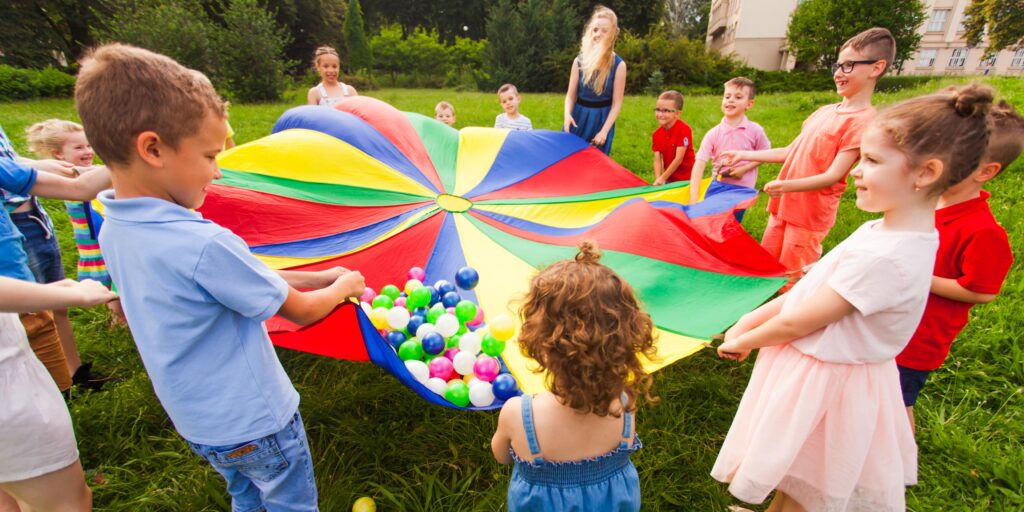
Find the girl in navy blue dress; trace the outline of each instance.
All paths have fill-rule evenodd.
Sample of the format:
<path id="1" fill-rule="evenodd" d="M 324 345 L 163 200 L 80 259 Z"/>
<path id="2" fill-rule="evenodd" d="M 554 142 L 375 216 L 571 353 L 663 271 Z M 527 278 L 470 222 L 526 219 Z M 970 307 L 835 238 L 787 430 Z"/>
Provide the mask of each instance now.
<path id="1" fill-rule="evenodd" d="M 606 154 L 610 153 L 614 132 L 615 122 L 621 109 L 626 83 L 626 63 L 613 51 L 618 32 L 617 17 L 613 11 L 603 6 L 598 6 L 587 23 L 582 37 L 580 53 L 572 64 L 564 110 L 564 131 L 572 133 L 591 143 Z"/>
<path id="2" fill-rule="evenodd" d="M 641 309 L 631 286 L 612 270 L 598 262 L 600 254 L 593 242 L 583 242 L 575 259 L 556 262 L 533 278 L 521 311 L 523 323 L 519 341 L 522 351 L 545 369 L 548 392 L 509 399 L 501 410 L 497 430 L 492 439 L 492 450 L 498 462 L 515 464 L 507 496 L 508 511 L 588 511 L 640 511 L 639 477 L 629 455 L 641 448 L 633 417 L 640 394 L 650 400 L 651 377 L 644 370 L 638 354 L 655 357 L 652 335 L 653 324 L 648 314 Z"/>

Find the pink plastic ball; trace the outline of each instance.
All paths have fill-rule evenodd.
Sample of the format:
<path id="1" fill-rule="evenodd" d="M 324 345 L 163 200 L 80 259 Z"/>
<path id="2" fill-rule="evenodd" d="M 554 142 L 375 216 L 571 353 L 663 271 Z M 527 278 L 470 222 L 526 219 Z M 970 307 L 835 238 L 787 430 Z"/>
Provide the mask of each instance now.
<path id="1" fill-rule="evenodd" d="M 483 355 L 478 358 L 474 364 L 473 370 L 476 377 L 483 381 L 490 382 L 499 374 L 500 369 L 500 365 L 497 359 L 491 356 Z"/>
<path id="2" fill-rule="evenodd" d="M 373 299 L 375 298 L 377 294 L 373 289 L 369 287 L 365 287 L 360 299 L 361 302 L 372 303 Z"/>
<path id="3" fill-rule="evenodd" d="M 454 368 L 451 360 L 443 356 L 439 356 L 431 360 L 428 366 L 430 377 L 434 377 L 446 380 L 451 376 Z"/>
<path id="4" fill-rule="evenodd" d="M 456 308 L 454 307 L 449 307 L 447 308 L 446 309 L 447 313 L 454 315 L 456 314 Z"/>
<path id="5" fill-rule="evenodd" d="M 460 349 L 457 347 L 451 347 L 446 350 L 443 355 L 450 360 L 454 361 L 455 356 L 459 353 Z"/>
<path id="6" fill-rule="evenodd" d="M 420 281 L 424 281 L 426 276 L 423 268 L 419 267 L 413 267 L 408 271 L 407 275 L 409 280 L 415 279 Z"/>
<path id="7" fill-rule="evenodd" d="M 478 307 L 476 316 L 471 321 L 466 323 L 466 325 L 474 327 L 478 326 L 482 324 L 484 320 L 484 312 L 482 307 Z"/>
<path id="8" fill-rule="evenodd" d="M 399 307 L 405 307 L 406 305 L 406 297 L 399 297 L 393 301 L 394 306 Z"/>

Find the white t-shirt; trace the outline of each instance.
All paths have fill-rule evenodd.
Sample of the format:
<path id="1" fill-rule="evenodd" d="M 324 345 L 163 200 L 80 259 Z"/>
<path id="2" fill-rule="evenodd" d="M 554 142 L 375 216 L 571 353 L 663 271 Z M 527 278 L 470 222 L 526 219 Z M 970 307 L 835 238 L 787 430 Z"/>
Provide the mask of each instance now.
<path id="1" fill-rule="evenodd" d="M 782 309 L 784 313 L 798 308 L 822 286 L 826 284 L 855 307 L 856 311 L 821 329 L 791 342 L 793 347 L 808 355 L 827 362 L 852 364 L 875 363 L 893 359 L 906 345 L 918 326 L 927 301 L 938 244 L 938 232 L 897 232 L 880 230 L 880 220 L 866 223 L 814 265 L 810 272 L 793 287 Z"/>
<path id="2" fill-rule="evenodd" d="M 532 123 L 529 118 L 521 114 L 520 114 L 514 119 L 510 119 L 507 114 L 504 112 L 496 116 L 494 128 L 505 128 L 517 131 L 525 131 L 532 130 Z"/>

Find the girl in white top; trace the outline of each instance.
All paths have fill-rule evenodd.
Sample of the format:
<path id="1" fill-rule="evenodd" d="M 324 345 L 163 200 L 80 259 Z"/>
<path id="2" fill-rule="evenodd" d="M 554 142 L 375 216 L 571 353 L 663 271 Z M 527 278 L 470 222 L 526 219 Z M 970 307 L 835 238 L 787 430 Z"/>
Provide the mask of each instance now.
<path id="1" fill-rule="evenodd" d="M 769 511 L 905 510 L 904 486 L 917 483 L 917 447 L 904 409 L 894 357 L 904 348 L 917 327 L 927 300 L 938 242 L 933 210 L 941 192 L 970 175 L 980 163 L 989 135 L 987 115 L 993 92 L 985 86 L 973 85 L 904 101 L 880 113 L 862 136 L 860 163 L 852 172 L 857 190 L 857 208 L 883 214 L 882 218 L 867 222 L 823 258 L 793 289 L 743 317 L 727 333 L 718 355 L 742 362 L 754 348 L 761 348 L 745 393 L 711 475 L 730 484 L 729 491 L 744 502 L 761 503 L 773 489 L 777 492 Z"/>
<path id="2" fill-rule="evenodd" d="M 329 46 L 321 46 L 315 50 L 313 64 L 321 78 L 321 82 L 308 90 L 307 101 L 309 105 L 316 105 L 332 107 L 338 104 L 347 97 L 357 96 L 358 92 L 354 87 L 344 84 L 338 80 L 340 72 L 340 59 L 335 49 Z"/>
<path id="3" fill-rule="evenodd" d="M 78 306 L 84 307 L 108 303 L 117 296 L 97 281 L 87 280 L 80 282 L 69 280 L 44 285 L 0 277 L 0 398 L 0 510 L 54 510 L 81 511 L 91 510 L 91 492 L 84 479 L 68 409 L 61 395 L 43 364 L 34 356 L 17 313 Z"/>

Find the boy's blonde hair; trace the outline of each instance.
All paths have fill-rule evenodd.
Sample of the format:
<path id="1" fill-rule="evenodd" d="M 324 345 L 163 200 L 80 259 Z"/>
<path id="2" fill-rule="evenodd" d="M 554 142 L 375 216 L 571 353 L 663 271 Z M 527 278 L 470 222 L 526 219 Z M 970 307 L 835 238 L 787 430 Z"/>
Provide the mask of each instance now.
<path id="1" fill-rule="evenodd" d="M 748 89 L 749 97 L 750 99 L 754 99 L 756 92 L 756 85 L 752 80 L 744 76 L 737 76 L 725 82 L 724 86 L 726 87 L 730 86 L 740 88 L 744 88 Z"/>
<path id="2" fill-rule="evenodd" d="M 87 55 L 79 73 L 75 90 L 76 107 L 94 150 L 109 165 L 129 165 L 133 159 L 135 138 L 144 131 L 155 131 L 164 142 L 176 149 L 182 139 L 196 132 L 207 113 L 226 120 L 226 105 L 210 82 L 203 74 L 185 67 L 168 57 L 141 48 L 115 43 L 98 47 Z"/>
<path id="3" fill-rule="evenodd" d="M 450 103 L 446 101 L 440 101 L 435 107 L 435 115 L 439 115 L 442 112 L 446 111 L 450 111 L 454 116 L 455 112 L 454 106 Z"/>
<path id="4" fill-rule="evenodd" d="M 988 163 L 1000 163 L 1000 172 L 1012 164 L 1024 150 L 1024 119 L 1007 101 L 1003 100 L 991 109 L 990 116 L 993 127 L 983 162 Z"/>
<path id="5" fill-rule="evenodd" d="M 674 90 L 669 90 L 661 93 L 658 98 L 660 100 L 668 100 L 673 101 L 675 105 L 677 110 L 682 110 L 684 103 L 684 98 L 683 94 L 678 91 Z"/>
<path id="6" fill-rule="evenodd" d="M 505 85 L 500 86 L 497 92 L 499 96 L 504 93 L 510 91 L 517 96 L 521 96 L 516 86 L 507 82 Z"/>
<path id="7" fill-rule="evenodd" d="M 884 69 L 883 74 L 891 68 L 894 63 L 896 48 L 896 43 L 892 34 L 888 29 L 879 27 L 874 27 L 861 32 L 847 40 L 840 49 L 840 52 L 848 47 L 862 53 L 870 59 L 879 60 L 884 60 L 886 64 Z"/>
<path id="8" fill-rule="evenodd" d="M 27 142 L 30 150 L 40 158 L 46 159 L 53 158 L 60 152 L 69 134 L 85 131 L 80 124 L 71 121 L 56 119 L 49 119 L 34 124 L 27 129 Z"/>

